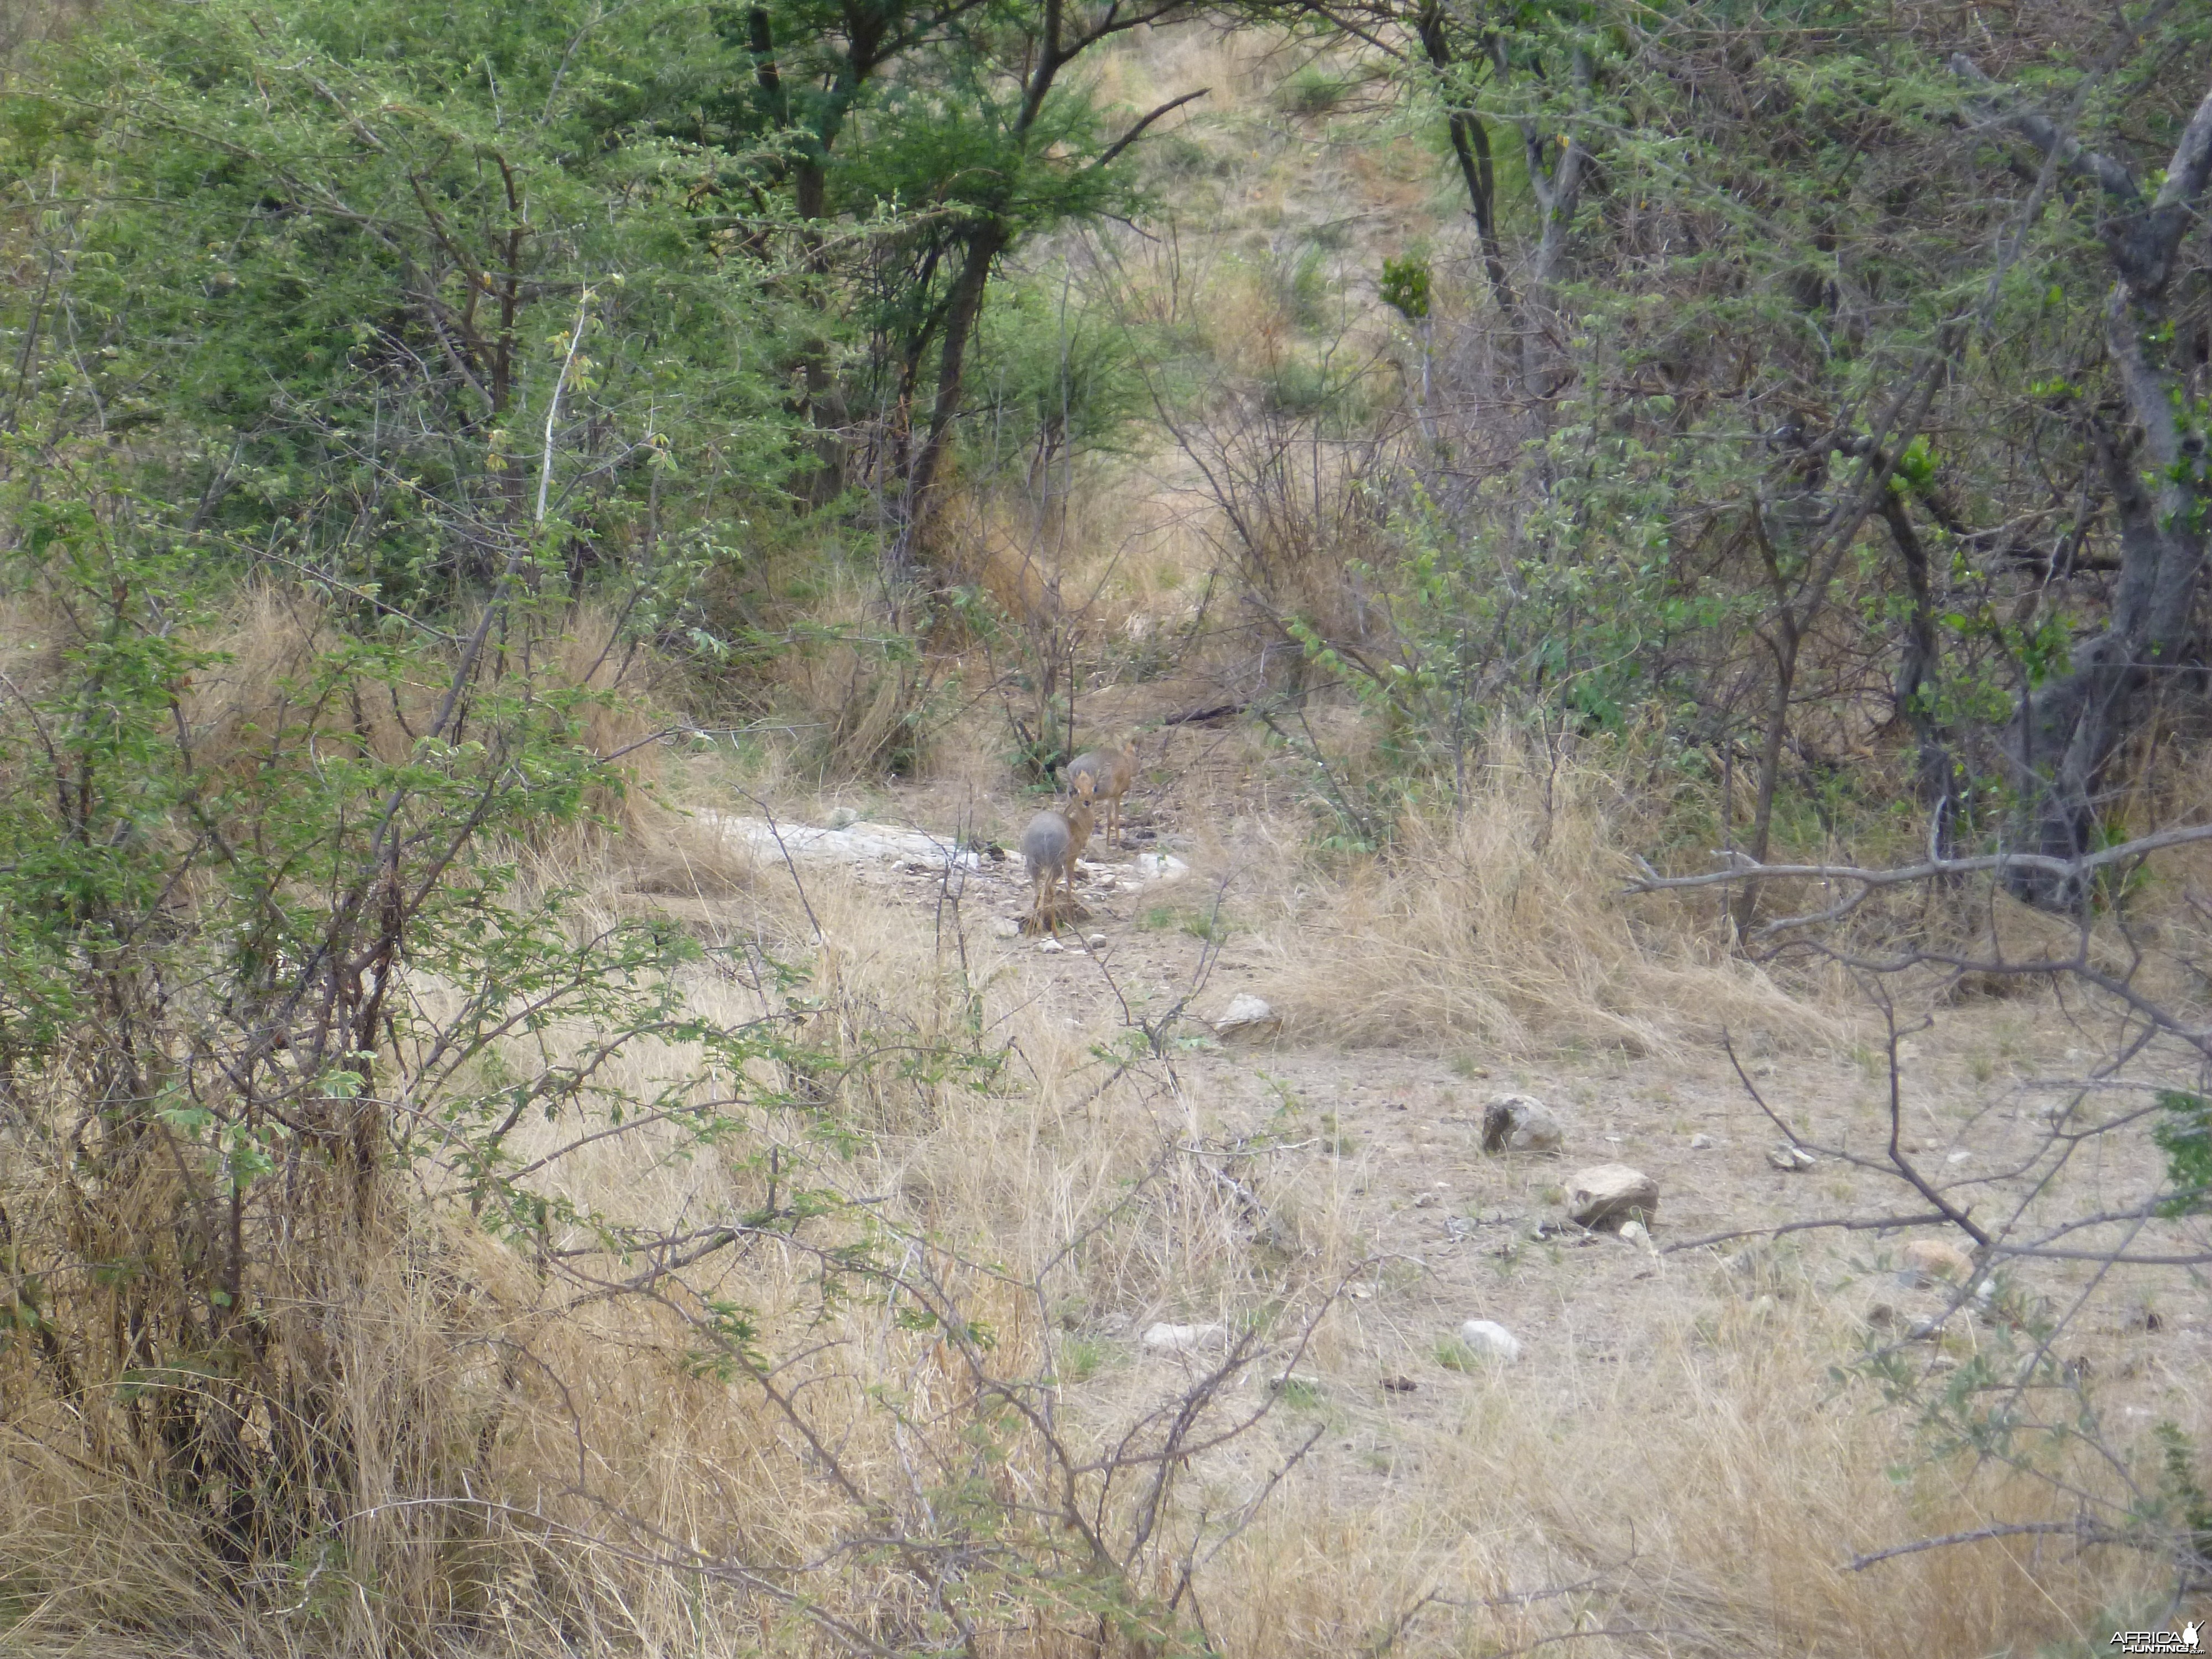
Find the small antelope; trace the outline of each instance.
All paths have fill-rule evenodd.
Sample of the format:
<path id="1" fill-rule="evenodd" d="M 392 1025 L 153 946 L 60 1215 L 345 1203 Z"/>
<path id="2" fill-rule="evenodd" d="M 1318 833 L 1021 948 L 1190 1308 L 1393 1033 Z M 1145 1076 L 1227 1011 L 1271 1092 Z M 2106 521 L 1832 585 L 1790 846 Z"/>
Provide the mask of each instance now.
<path id="1" fill-rule="evenodd" d="M 1048 902 L 1055 880 L 1065 884 L 1069 905 L 1073 904 L 1073 878 L 1075 865 L 1088 842 L 1094 822 L 1094 781 L 1088 774 L 1073 778 L 1073 800 L 1065 811 L 1048 810 L 1036 813 L 1023 834 L 1021 847 L 1033 885 L 1032 931 L 1057 930 L 1057 914 Z"/>
<path id="2" fill-rule="evenodd" d="M 1072 786 L 1076 779 L 1087 776 L 1091 780 L 1095 794 L 1106 802 L 1108 815 L 1108 844 L 1117 847 L 1122 844 L 1121 803 L 1133 781 L 1137 751 L 1133 739 L 1125 739 L 1118 748 L 1089 751 L 1071 762 L 1066 769 Z"/>

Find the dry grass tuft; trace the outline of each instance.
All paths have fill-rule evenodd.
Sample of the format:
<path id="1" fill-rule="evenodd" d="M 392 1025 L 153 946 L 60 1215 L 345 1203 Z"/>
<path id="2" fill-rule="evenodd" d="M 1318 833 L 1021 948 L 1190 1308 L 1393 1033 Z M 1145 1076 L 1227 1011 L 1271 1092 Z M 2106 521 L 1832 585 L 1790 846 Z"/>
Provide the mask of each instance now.
<path id="1" fill-rule="evenodd" d="M 1589 1333 L 1590 1354 L 1622 1363 L 1571 1365 L 1536 1389 L 1514 1372 L 1496 1373 L 1456 1420 L 1419 1430 L 1379 1425 L 1366 1431 L 1393 1449 L 1390 1474 L 1364 1498 L 1304 1471 L 1222 1562 L 1207 1613 L 1225 1653 L 1317 1656 L 1371 1650 L 1390 1631 L 1390 1651 L 1411 1654 L 1517 1651 L 1579 1632 L 1576 1650 L 1612 1659 L 1657 1651 L 1686 1655 L 1778 1652 L 1873 1659 L 2027 1650 L 2154 1588 L 2147 1562 L 2015 1536 L 1917 1552 L 1855 1572 L 1853 1558 L 1907 1540 L 2049 1516 L 2050 1488 L 1962 1460 L 1892 1473 L 1913 1459 L 1911 1425 L 1876 1409 L 1862 1389 L 1839 1389 L 1827 1368 L 1861 1352 L 1850 1322 L 1812 1296 L 1762 1314 L 1741 1301 L 1712 1306 L 1662 1280 L 1620 1328 Z M 2099 1484 L 2093 1458 L 2071 1465 L 2069 1477 Z"/>
<path id="2" fill-rule="evenodd" d="M 779 653 L 769 668 L 780 705 L 791 714 L 790 732 L 799 740 L 799 759 L 794 769 L 812 771 L 819 778 L 912 774 L 917 769 L 922 737 L 921 718 L 934 684 L 935 666 L 908 648 L 903 637 L 884 627 L 880 594 L 853 572 L 834 566 L 807 578 L 823 584 L 807 604 L 805 621 L 793 623 L 788 648 Z"/>
<path id="3" fill-rule="evenodd" d="M 319 596 L 297 586 L 258 581 L 244 587 L 195 645 L 216 659 L 194 676 L 183 710 L 196 769 L 249 772 L 266 763 L 272 739 L 303 729 L 313 730 L 319 743 L 349 744 L 385 763 L 401 763 L 431 723 L 445 696 L 444 671 L 454 653 L 430 653 L 416 683 L 401 686 L 330 677 L 328 664 L 342 659 L 340 635 Z M 600 789 L 587 804 L 596 815 L 626 828 L 641 827 L 645 791 L 657 789 L 660 770 L 649 659 L 638 644 L 620 635 L 616 617 L 593 604 L 577 605 L 547 645 L 550 661 L 540 672 L 538 688 L 580 694 L 574 708 L 579 742 L 596 755 L 617 760 L 622 787 Z"/>
<path id="4" fill-rule="evenodd" d="M 1298 1028 L 1317 1038 L 1377 1044 L 1429 1043 L 1469 1036 L 1513 1051 L 1567 1040 L 1659 1051 L 1723 1025 L 1814 1043 L 1841 1036 L 1842 1024 L 1698 932 L 1688 908 L 1665 898 L 1638 908 L 1620 896 L 1634 872 L 1618 784 L 1598 765 L 1570 757 L 1552 764 L 1515 733 L 1493 736 L 1456 823 L 1409 817 L 1391 856 L 1357 868 L 1341 887 L 1285 920 L 1272 934 L 1276 968 L 1267 994 Z"/>

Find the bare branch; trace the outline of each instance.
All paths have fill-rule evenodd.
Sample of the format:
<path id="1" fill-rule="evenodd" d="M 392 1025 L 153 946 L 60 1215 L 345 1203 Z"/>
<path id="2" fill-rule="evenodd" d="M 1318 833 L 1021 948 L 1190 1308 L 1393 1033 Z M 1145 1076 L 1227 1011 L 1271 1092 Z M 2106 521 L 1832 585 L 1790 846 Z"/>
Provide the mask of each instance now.
<path id="1" fill-rule="evenodd" d="M 2082 1518 L 2075 1522 L 2002 1523 L 1923 1540 L 1856 1556 L 1845 1564 L 1847 1571 L 1858 1571 L 1887 1560 L 1925 1551 L 2008 1536 L 2035 1534 L 2073 1534 L 2084 1545 L 2116 1541 L 2118 1535 Z"/>
<path id="2" fill-rule="evenodd" d="M 1108 147 L 1091 165 L 1091 171 L 1103 168 L 1109 164 L 1158 120 L 1179 107 L 1210 94 L 1211 88 L 1201 88 L 1172 100 L 1157 107 L 1144 116 L 1124 135 Z"/>
<path id="3" fill-rule="evenodd" d="M 2042 113 L 2019 103 L 2013 94 L 1996 82 L 1964 53 L 1956 53 L 1948 62 L 1954 74 L 1978 90 L 1977 102 L 1992 119 L 2007 125 L 2056 161 L 2063 173 L 2093 181 L 2119 204 L 2134 210 L 2142 207 L 2141 192 L 2127 167 L 2099 152 L 2089 150 Z"/>
<path id="4" fill-rule="evenodd" d="M 1628 894 L 1699 888 L 1750 881 L 1797 879 L 1854 883 L 1871 890 L 1968 874 L 2033 872 L 2076 881 L 2096 870 L 2128 862 L 2174 847 L 2212 840 L 2212 825 L 2192 825 L 2159 831 L 2072 859 L 2026 852 L 2008 852 L 1960 859 L 1931 859 L 1914 865 L 1884 868 L 1828 864 L 1768 865 L 1730 849 L 1716 854 L 1728 862 L 1724 869 L 1686 876 L 1662 876 L 1639 859 L 1642 875 L 1623 890 Z M 1856 900 L 1831 910 L 1767 923 L 1758 931 L 1760 935 L 1832 919 L 1846 912 Z"/>

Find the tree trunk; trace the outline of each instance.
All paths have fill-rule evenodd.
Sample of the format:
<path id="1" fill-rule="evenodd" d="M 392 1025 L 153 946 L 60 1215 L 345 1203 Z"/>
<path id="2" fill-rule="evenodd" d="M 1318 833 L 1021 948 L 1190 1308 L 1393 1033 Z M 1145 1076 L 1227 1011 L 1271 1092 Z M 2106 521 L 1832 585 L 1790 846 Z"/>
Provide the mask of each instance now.
<path id="1" fill-rule="evenodd" d="M 2133 177 L 2118 161 L 2083 149 L 2052 123 L 1992 88 L 1982 106 L 2044 151 L 2048 164 L 2100 190 L 2110 212 L 2099 228 L 2115 272 L 2106 307 L 2106 338 L 2138 438 L 2134 443 L 2098 428 L 2098 455 L 2116 501 L 2121 527 L 2121 570 L 2112 611 L 2103 631 L 2076 652 L 2068 672 L 2024 694 L 2007 735 L 2013 782 L 2020 796 L 2021 838 L 2027 850 L 2071 860 L 2091 849 L 2097 826 L 2102 774 L 2148 706 L 2143 693 L 2159 676 L 2185 665 L 2194 605 L 2207 553 L 2206 517 L 2212 505 L 2203 422 L 2185 396 L 2175 367 L 2168 291 L 2182 240 L 2197 221 L 2212 167 L 2212 92 L 2198 105 L 2154 196 L 2147 204 Z M 2048 909 L 2079 909 L 2087 895 L 2081 877 L 2018 871 L 2008 878 L 2016 896 Z M 1992 87 L 1969 59 L 1954 56 L 1953 70 L 1972 84 Z"/>
<path id="2" fill-rule="evenodd" d="M 992 267 L 1010 240 L 1005 222 L 994 216 L 985 219 L 969 233 L 944 315 L 938 377 L 927 434 L 903 480 L 897 529 L 890 550 L 888 574 L 897 583 L 908 578 L 936 505 L 934 485 L 963 398 L 967 354 L 984 301 Z"/>
<path id="3" fill-rule="evenodd" d="M 1577 210 L 1590 155 L 1576 136 L 1533 119 L 1521 123 L 1528 178 L 1538 207 L 1539 234 L 1528 264 L 1521 336 L 1522 388 L 1537 414 L 1540 430 L 1549 429 L 1548 404 L 1567 376 L 1559 371 L 1560 353 L 1549 333 L 1553 293 Z M 1587 54 L 1577 46 L 1572 56 L 1572 76 L 1579 100 L 1587 100 L 1592 71 Z"/>
<path id="4" fill-rule="evenodd" d="M 1917 793 L 1931 814 L 1930 846 L 1934 857 L 1949 857 L 1953 848 L 1960 789 L 1957 766 L 1931 702 L 1941 676 L 1941 659 L 1929 562 L 1903 498 L 1893 490 L 1886 493 L 1881 509 L 1903 563 L 1911 604 L 1895 682 L 1895 706 L 1916 738 Z"/>
<path id="5" fill-rule="evenodd" d="M 1416 31 L 1430 65 L 1436 73 L 1449 104 L 1448 133 L 1468 192 L 1479 249 L 1493 295 L 1508 320 L 1517 326 L 1518 301 L 1507 275 L 1496 228 L 1494 169 L 1486 127 L 1473 109 L 1454 100 L 1451 88 L 1443 82 L 1455 64 L 1440 7 L 1425 7 L 1416 20 Z"/>

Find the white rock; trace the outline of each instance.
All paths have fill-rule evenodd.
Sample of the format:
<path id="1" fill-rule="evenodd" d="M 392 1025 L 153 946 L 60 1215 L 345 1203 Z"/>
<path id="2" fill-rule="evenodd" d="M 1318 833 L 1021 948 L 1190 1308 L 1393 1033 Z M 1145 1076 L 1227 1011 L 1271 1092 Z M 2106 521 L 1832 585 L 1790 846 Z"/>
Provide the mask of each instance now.
<path id="1" fill-rule="evenodd" d="M 1648 1230 L 1641 1221 L 1632 1218 L 1623 1223 L 1619 1231 L 1619 1236 L 1625 1242 L 1641 1249 L 1649 1254 L 1656 1255 L 1657 1249 Z"/>
<path id="2" fill-rule="evenodd" d="M 1089 947 L 1094 950 L 1103 948 L 1108 943 L 1108 937 L 1103 933 L 1092 933 L 1087 937 L 1086 943 Z"/>
<path id="3" fill-rule="evenodd" d="M 1955 1165 L 1968 1160 L 1972 1155 L 1969 1150 L 1961 1149 L 1948 1153 L 1946 1160 L 1948 1164 Z"/>
<path id="4" fill-rule="evenodd" d="M 1541 1101 L 1529 1095 L 1508 1093 L 1496 1096 L 1486 1106 L 1482 1120 L 1481 1146 L 1486 1152 L 1559 1150 L 1564 1143 L 1564 1127 Z"/>
<path id="5" fill-rule="evenodd" d="M 1264 1000 L 1248 993 L 1237 995 L 1216 1018 L 1210 1021 L 1217 1035 L 1224 1038 L 1243 1037 L 1259 1038 L 1279 1034 L 1282 1021 Z"/>
<path id="6" fill-rule="evenodd" d="M 1226 1328 L 1218 1322 L 1183 1325 L 1157 1322 L 1142 1333 L 1139 1344 L 1146 1352 L 1163 1353 L 1188 1354 L 1210 1345 L 1225 1340 Z"/>
<path id="7" fill-rule="evenodd" d="M 1017 918 L 1000 918 L 994 924 L 993 932 L 994 937 L 1002 939 L 1012 939 L 1019 937 L 1022 930 L 1022 922 Z"/>
<path id="8" fill-rule="evenodd" d="M 1188 865 L 1171 854 L 1153 853 L 1139 853 L 1134 861 L 1139 880 L 1148 883 L 1171 883 L 1188 873 Z"/>
<path id="9" fill-rule="evenodd" d="M 1580 1226 L 1595 1228 L 1632 1217 L 1648 1221 L 1659 1206 L 1658 1188 L 1654 1179 L 1631 1166 L 1615 1164 L 1591 1167 L 1577 1172 L 1567 1185 L 1566 1206 L 1569 1218 Z"/>
<path id="10" fill-rule="evenodd" d="M 1048 936 L 1038 942 L 1037 949 L 1040 952 L 1048 954 L 1062 952 L 1066 948 L 1054 938 Z"/>
<path id="11" fill-rule="evenodd" d="M 695 821 L 724 840 L 744 846 L 761 860 L 781 865 L 787 857 L 795 863 L 867 864 L 878 861 L 925 864 L 931 871 L 981 868 L 984 855 L 971 848 L 961 848 L 955 841 L 904 828 L 866 822 L 846 808 L 832 813 L 832 827 L 788 823 L 700 809 Z"/>
<path id="12" fill-rule="evenodd" d="M 1802 1147 L 1792 1145 L 1784 1145 L 1769 1150 L 1766 1159 L 1774 1168 L 1787 1172 L 1799 1172 L 1814 1168 L 1817 1161 L 1814 1155 Z"/>
<path id="13" fill-rule="evenodd" d="M 1692 1135 L 1689 1143 L 1691 1149 L 1701 1151 L 1712 1149 L 1716 1144 L 1712 1137 L 1707 1134 L 1700 1133 Z"/>
<path id="14" fill-rule="evenodd" d="M 1469 1319 L 1460 1328 L 1460 1340 L 1469 1349 L 1480 1355 L 1510 1363 L 1519 1358 L 1522 1346 L 1517 1339 L 1502 1325 L 1488 1320 Z"/>

